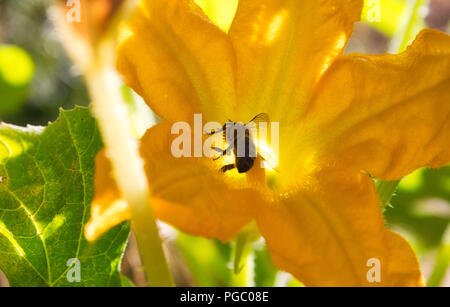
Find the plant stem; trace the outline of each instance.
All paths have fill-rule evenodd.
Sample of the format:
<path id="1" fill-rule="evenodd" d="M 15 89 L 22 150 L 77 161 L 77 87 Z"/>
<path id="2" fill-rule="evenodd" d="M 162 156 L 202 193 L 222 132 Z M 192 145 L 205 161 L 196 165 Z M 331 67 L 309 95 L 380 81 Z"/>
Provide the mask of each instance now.
<path id="1" fill-rule="evenodd" d="M 136 236 L 141 257 L 147 277 L 148 286 L 174 286 L 172 278 L 163 252 L 158 230 L 150 201 L 148 185 L 143 163 L 138 150 L 138 141 L 133 137 L 132 127 L 126 107 L 121 98 L 120 82 L 108 56 L 113 54 L 111 46 L 107 46 L 107 48 L 99 49 L 97 54 L 103 56 L 96 56 L 85 74 L 89 91 L 92 99 L 93 112 L 98 121 L 108 155 L 111 160 L 116 180 L 122 195 L 129 205 L 131 212 L 131 223 Z"/>
<path id="2" fill-rule="evenodd" d="M 242 286 L 253 287 L 255 283 L 254 279 L 255 275 L 254 268 L 255 270 L 255 262 L 254 244 L 261 236 L 258 230 L 256 223 L 254 221 L 242 229 L 235 239 L 235 243 L 233 253 L 233 275 L 232 282 L 233 286 Z"/>
<path id="3" fill-rule="evenodd" d="M 427 287 L 439 287 L 444 279 L 450 263 L 450 225 L 449 225 L 441 240 L 441 244 L 436 258 L 435 265 L 427 283 Z"/>
<path id="4" fill-rule="evenodd" d="M 249 234 L 242 233 L 237 236 L 234 249 L 233 270 L 232 285 L 239 287 L 254 287 L 254 254 L 251 241 L 249 243 Z"/>

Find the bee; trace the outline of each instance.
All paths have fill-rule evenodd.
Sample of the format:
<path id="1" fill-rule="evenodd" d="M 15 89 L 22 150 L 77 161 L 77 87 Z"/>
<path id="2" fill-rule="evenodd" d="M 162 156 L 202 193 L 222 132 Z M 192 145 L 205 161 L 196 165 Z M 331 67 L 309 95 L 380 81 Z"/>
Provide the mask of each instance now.
<path id="1" fill-rule="evenodd" d="M 224 141 L 229 145 L 225 150 L 217 147 L 211 147 L 221 155 L 213 159 L 215 160 L 219 159 L 224 156 L 231 153 L 233 151 L 235 159 L 234 163 L 225 165 L 219 170 L 222 172 L 226 172 L 236 168 L 239 173 L 245 173 L 252 169 L 255 163 L 256 158 L 258 155 L 265 160 L 264 155 L 256 145 L 253 138 L 257 123 L 269 123 L 269 115 L 262 113 L 254 117 L 251 121 L 246 124 L 229 120 L 220 130 L 215 131 L 213 130 L 206 134 L 213 135 L 222 132 Z"/>

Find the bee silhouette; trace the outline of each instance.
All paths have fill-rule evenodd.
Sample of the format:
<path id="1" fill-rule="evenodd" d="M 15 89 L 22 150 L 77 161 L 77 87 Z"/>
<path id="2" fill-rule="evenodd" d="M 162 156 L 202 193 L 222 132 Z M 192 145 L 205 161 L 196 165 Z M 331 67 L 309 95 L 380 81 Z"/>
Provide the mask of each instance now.
<path id="1" fill-rule="evenodd" d="M 217 160 L 229 154 L 233 151 L 235 160 L 233 164 L 227 164 L 220 168 L 221 172 L 226 172 L 236 168 L 239 173 L 245 173 L 252 169 L 256 159 L 259 155 L 263 160 L 267 161 L 267 154 L 255 145 L 253 136 L 259 123 L 270 123 L 269 116 L 265 113 L 260 113 L 249 122 L 245 124 L 238 122 L 234 122 L 230 120 L 219 130 L 206 133 L 209 135 L 217 134 L 222 132 L 224 140 L 230 145 L 224 150 L 217 147 L 211 147 L 221 155 L 213 159 Z"/>

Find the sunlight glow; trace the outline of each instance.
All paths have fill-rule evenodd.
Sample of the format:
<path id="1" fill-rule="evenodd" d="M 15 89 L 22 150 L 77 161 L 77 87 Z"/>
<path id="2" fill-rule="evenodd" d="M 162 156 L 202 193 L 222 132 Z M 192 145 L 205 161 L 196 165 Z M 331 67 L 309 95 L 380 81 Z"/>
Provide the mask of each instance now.
<path id="1" fill-rule="evenodd" d="M 38 134 L 42 133 L 44 127 L 37 126 L 33 126 L 21 127 L 9 124 L 1 123 L 0 126 L 6 129 L 0 135 L 0 163 L 4 163 L 5 160 L 13 158 L 22 154 L 28 150 L 33 144 L 29 141 L 22 139 L 17 139 L 13 132 L 14 130 L 19 132 L 26 131 L 29 133 L 33 133 Z"/>
<path id="2" fill-rule="evenodd" d="M 319 77 L 327 70 L 338 53 L 345 47 L 347 40 L 347 35 L 343 32 L 338 38 L 335 43 L 333 49 L 335 52 L 326 58 L 323 65 L 322 66 L 320 72 Z"/>
<path id="3" fill-rule="evenodd" d="M 66 218 L 65 216 L 61 214 L 57 214 L 53 219 L 47 226 L 45 229 L 45 236 L 48 237 L 55 233 L 60 227 L 64 225 Z"/>
<path id="4" fill-rule="evenodd" d="M 238 0 L 193 0 L 197 5 L 201 7 L 204 12 L 212 22 L 225 32 L 227 33 L 229 30 L 233 21 L 237 8 L 238 4 Z"/>
<path id="5" fill-rule="evenodd" d="M 287 12 L 286 10 L 282 10 L 274 17 L 270 24 L 266 35 L 266 39 L 267 43 L 270 43 L 274 41 L 277 37 L 287 16 Z"/>
<path id="6" fill-rule="evenodd" d="M 261 166 L 265 168 L 267 170 L 265 171 L 274 172 L 279 172 L 279 167 L 278 158 L 272 147 L 268 144 L 266 140 L 262 139 L 258 139 L 257 142 L 258 154 L 264 159 Z"/>
<path id="7" fill-rule="evenodd" d="M 125 41 L 130 38 L 133 34 L 133 32 L 129 27 L 124 25 L 124 26 L 121 27 L 118 36 L 118 42 L 120 43 Z"/>
<path id="8" fill-rule="evenodd" d="M 16 250 L 19 256 L 23 257 L 25 256 L 25 252 L 14 238 L 13 234 L 7 230 L 3 224 L 0 224 L 0 234 L 4 236 L 11 244 Z"/>

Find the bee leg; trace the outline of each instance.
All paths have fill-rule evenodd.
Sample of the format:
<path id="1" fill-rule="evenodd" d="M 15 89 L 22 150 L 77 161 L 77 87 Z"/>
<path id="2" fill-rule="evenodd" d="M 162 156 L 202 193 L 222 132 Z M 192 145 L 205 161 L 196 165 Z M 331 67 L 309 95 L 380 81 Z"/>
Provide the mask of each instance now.
<path id="1" fill-rule="evenodd" d="M 225 152 L 225 151 L 220 148 L 216 147 L 212 147 L 210 148 L 222 154 Z"/>
<path id="2" fill-rule="evenodd" d="M 214 158 L 213 157 L 213 161 L 215 161 L 219 159 L 225 155 L 225 151 L 220 148 L 216 147 L 212 147 L 210 148 L 218 152 L 219 154 L 220 152 L 220 155 Z"/>
<path id="3" fill-rule="evenodd" d="M 213 135 L 223 131 L 225 130 L 222 128 L 218 130 L 214 130 L 214 129 L 209 132 L 205 131 L 204 130 L 204 134 L 209 135 Z"/>
<path id="4" fill-rule="evenodd" d="M 224 166 L 220 169 L 221 172 L 225 172 L 231 170 L 235 168 L 235 165 L 233 164 L 229 164 Z"/>
<path id="5" fill-rule="evenodd" d="M 209 135 L 211 135 L 219 133 L 224 131 L 227 130 L 229 123 L 225 123 L 219 130 L 212 129 L 210 132 L 204 131 L 204 134 Z M 230 122 L 231 124 L 231 121 Z"/>
<path id="6" fill-rule="evenodd" d="M 223 150 L 217 147 L 212 147 L 212 149 L 220 153 L 221 154 L 217 157 L 212 160 L 215 161 L 219 159 L 225 155 L 226 154 L 228 154 L 233 147 L 231 146 L 230 146 L 225 150 Z"/>

